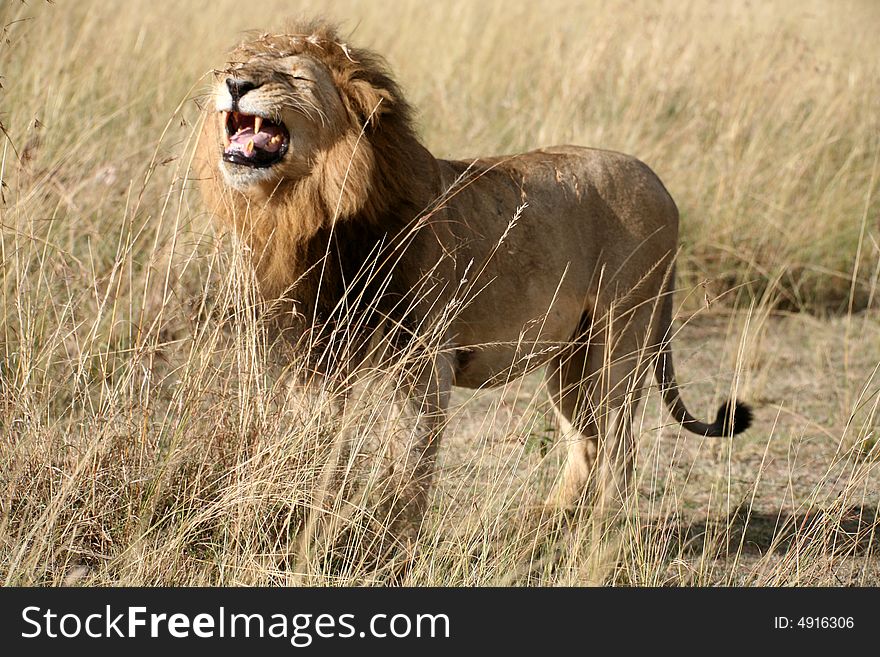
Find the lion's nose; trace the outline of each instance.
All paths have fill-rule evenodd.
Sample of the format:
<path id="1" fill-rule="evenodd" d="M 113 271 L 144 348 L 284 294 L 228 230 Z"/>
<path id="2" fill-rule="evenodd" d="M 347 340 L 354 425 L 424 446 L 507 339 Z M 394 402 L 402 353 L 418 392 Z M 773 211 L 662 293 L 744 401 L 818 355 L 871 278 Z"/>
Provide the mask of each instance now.
<path id="1" fill-rule="evenodd" d="M 226 84 L 233 101 L 233 102 L 237 102 L 240 98 L 248 92 L 256 88 L 258 85 L 248 80 L 244 80 L 232 78 L 226 78 Z"/>

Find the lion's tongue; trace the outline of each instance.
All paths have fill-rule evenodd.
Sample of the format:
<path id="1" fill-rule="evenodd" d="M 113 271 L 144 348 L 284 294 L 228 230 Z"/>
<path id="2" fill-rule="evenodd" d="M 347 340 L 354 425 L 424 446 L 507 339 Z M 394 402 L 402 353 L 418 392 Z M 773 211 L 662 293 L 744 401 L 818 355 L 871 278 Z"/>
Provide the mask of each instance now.
<path id="1" fill-rule="evenodd" d="M 282 133 L 278 127 L 265 122 L 260 132 L 255 134 L 252 127 L 248 127 L 241 129 L 234 135 L 230 137 L 230 145 L 227 149 L 227 152 L 235 151 L 242 152 L 249 155 L 256 149 L 272 153 L 276 152 L 280 149 L 283 142 Z"/>

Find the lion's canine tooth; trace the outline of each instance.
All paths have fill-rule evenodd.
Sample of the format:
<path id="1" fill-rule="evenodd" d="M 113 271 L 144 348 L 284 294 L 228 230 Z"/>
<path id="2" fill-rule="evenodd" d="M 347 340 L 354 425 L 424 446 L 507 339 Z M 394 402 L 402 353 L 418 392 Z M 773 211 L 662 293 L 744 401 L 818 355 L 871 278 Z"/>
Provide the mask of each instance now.
<path id="1" fill-rule="evenodd" d="M 260 131 L 262 126 L 263 120 L 263 118 L 259 116 L 255 116 L 254 119 L 254 134 L 258 134 Z"/>
<path id="2" fill-rule="evenodd" d="M 251 139 L 247 142 L 245 149 L 247 155 L 251 155 L 253 153 L 255 145 L 254 146 L 254 141 L 255 140 Z"/>
<path id="3" fill-rule="evenodd" d="M 221 111 L 222 126 L 221 129 L 223 135 L 224 143 L 224 149 L 228 149 L 231 144 L 231 142 L 228 131 L 228 127 L 229 111 Z"/>

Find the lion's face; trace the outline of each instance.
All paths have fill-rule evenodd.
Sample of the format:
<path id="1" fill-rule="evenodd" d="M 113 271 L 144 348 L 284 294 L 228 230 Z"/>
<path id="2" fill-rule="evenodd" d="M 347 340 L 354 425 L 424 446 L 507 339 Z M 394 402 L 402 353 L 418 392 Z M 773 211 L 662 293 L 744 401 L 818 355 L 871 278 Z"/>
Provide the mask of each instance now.
<path id="1" fill-rule="evenodd" d="M 284 180 L 296 180 L 308 174 L 316 154 L 337 136 L 338 127 L 345 122 L 345 110 L 330 73 L 323 64 L 304 54 L 283 57 L 261 56 L 240 64 L 220 77 L 215 89 L 215 105 L 221 140 L 220 168 L 227 185 L 245 192 L 256 186 L 274 186 Z"/>

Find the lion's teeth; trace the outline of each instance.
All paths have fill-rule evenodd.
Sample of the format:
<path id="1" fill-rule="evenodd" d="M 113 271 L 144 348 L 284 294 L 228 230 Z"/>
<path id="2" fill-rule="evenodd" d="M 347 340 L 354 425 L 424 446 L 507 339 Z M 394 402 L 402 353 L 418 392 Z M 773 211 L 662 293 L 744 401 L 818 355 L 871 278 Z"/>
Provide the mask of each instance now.
<path id="1" fill-rule="evenodd" d="M 229 111 L 221 111 L 222 126 L 221 129 L 224 139 L 224 148 L 228 149 L 231 144 L 231 141 L 229 136 L 227 127 L 228 125 Z"/>
<path id="2" fill-rule="evenodd" d="M 251 155 L 253 152 L 255 147 L 253 138 L 247 142 L 245 149 L 247 155 Z"/>
<path id="3" fill-rule="evenodd" d="M 254 133 L 257 134 L 261 131 L 262 124 L 263 122 L 263 118 L 259 116 L 255 116 L 254 121 Z"/>

